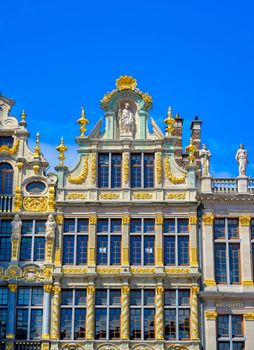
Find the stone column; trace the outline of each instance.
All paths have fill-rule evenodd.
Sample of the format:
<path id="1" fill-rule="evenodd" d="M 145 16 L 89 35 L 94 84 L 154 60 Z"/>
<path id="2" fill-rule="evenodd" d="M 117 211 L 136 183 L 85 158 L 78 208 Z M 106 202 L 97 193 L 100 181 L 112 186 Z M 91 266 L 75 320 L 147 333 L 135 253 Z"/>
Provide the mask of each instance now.
<path id="1" fill-rule="evenodd" d="M 239 234 L 241 241 L 240 247 L 241 253 L 241 274 L 242 284 L 246 286 L 253 285 L 252 276 L 252 268 L 251 270 L 252 265 L 251 252 L 250 231 L 250 224 L 251 218 L 248 216 L 243 216 L 239 218 Z"/>
<path id="2" fill-rule="evenodd" d="M 86 326 L 86 338 L 89 340 L 93 340 L 94 338 L 94 316 L 95 312 L 94 307 L 95 289 L 95 286 L 91 285 L 87 287 L 87 307 Z"/>
<path id="3" fill-rule="evenodd" d="M 213 232 L 213 223 L 214 217 L 211 215 L 204 215 L 203 218 L 202 229 L 203 251 L 203 266 L 202 266 L 204 273 L 203 277 L 204 279 L 204 284 L 207 286 L 214 286 L 216 285 L 215 278 L 215 272 L 214 253 Z"/>
<path id="4" fill-rule="evenodd" d="M 89 218 L 89 230 L 88 249 L 88 267 L 95 267 L 96 263 L 96 227 L 97 219 L 96 215 L 91 215 Z"/>
<path id="5" fill-rule="evenodd" d="M 6 338 L 13 339 L 14 339 L 15 328 L 16 312 L 16 298 L 17 284 L 9 284 L 8 286 L 9 290 L 8 297 L 8 312 L 7 329 Z"/>
<path id="6" fill-rule="evenodd" d="M 19 260 L 20 244 L 21 238 L 15 238 L 11 240 L 11 261 L 14 262 L 18 261 Z"/>
<path id="7" fill-rule="evenodd" d="M 63 234 L 62 236 L 63 224 L 64 218 L 62 214 L 58 214 L 55 219 L 57 226 L 55 244 L 55 256 L 54 260 L 55 266 L 61 266 L 61 257 L 62 247 L 63 243 L 62 240 Z"/>
<path id="8" fill-rule="evenodd" d="M 130 216 L 128 215 L 124 215 L 122 218 L 122 236 L 121 255 L 121 263 L 122 267 L 129 267 L 129 230 Z"/>
<path id="9" fill-rule="evenodd" d="M 156 215 L 155 224 L 156 222 L 155 233 L 155 263 L 156 267 L 162 267 L 163 265 L 163 232 L 162 234 L 163 228 L 163 216 L 161 213 Z"/>
<path id="10" fill-rule="evenodd" d="M 50 313 L 51 299 L 51 295 L 52 285 L 45 285 L 43 286 L 44 292 L 43 309 L 43 313 L 42 332 L 42 339 L 49 339 L 50 327 Z"/>
<path id="11" fill-rule="evenodd" d="M 190 242 L 190 266 L 193 267 L 198 267 L 197 245 L 197 217 L 195 216 L 190 216 L 189 219 L 189 224 Z"/>
<path id="12" fill-rule="evenodd" d="M 129 286 L 125 285 L 123 287 L 122 285 L 121 304 L 121 339 L 126 340 L 130 339 L 129 338 L 129 300 L 130 290 Z"/>
<path id="13" fill-rule="evenodd" d="M 206 347 L 210 349 L 216 349 L 217 347 L 217 329 L 216 324 L 217 316 L 217 312 L 213 311 L 205 311 L 205 339 Z"/>
<path id="14" fill-rule="evenodd" d="M 155 187 L 160 188 L 162 187 L 162 155 L 160 151 L 157 151 L 155 154 L 155 170 L 156 168 L 155 175 L 156 173 L 155 180 Z"/>
<path id="15" fill-rule="evenodd" d="M 199 340 L 199 336 L 198 317 L 198 297 L 199 287 L 197 286 L 193 286 L 191 289 L 191 339 L 194 340 Z"/>
<path id="16" fill-rule="evenodd" d="M 59 316 L 60 300 L 61 286 L 59 285 L 55 285 L 53 288 L 53 301 L 51 317 L 51 339 L 59 339 Z"/>
<path id="17" fill-rule="evenodd" d="M 253 349 L 254 339 L 254 331 L 253 333 L 254 325 L 254 313 L 249 313 L 251 314 L 244 314 L 244 335 L 246 339 L 245 344 L 245 350 L 251 350 Z"/>
<path id="18" fill-rule="evenodd" d="M 159 340 L 163 340 L 164 338 L 164 302 L 163 298 L 164 294 L 164 287 L 161 285 L 156 287 L 156 320 L 155 329 L 156 339 Z"/>

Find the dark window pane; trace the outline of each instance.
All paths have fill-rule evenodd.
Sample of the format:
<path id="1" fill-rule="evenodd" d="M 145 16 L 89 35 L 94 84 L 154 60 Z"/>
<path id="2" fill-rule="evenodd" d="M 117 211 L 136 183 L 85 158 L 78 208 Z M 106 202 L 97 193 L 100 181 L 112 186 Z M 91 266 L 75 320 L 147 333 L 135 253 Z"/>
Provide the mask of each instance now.
<path id="1" fill-rule="evenodd" d="M 230 244 L 229 247 L 229 257 L 230 275 L 230 283 L 239 283 L 240 281 L 240 245 L 238 244 Z"/>
<path id="2" fill-rule="evenodd" d="M 179 309 L 178 313 L 179 331 L 179 340 L 185 339 L 189 339 L 190 337 L 190 310 L 186 309 Z"/>
<path id="3" fill-rule="evenodd" d="M 164 296 L 164 300 L 165 306 L 175 306 L 176 304 L 176 291 L 174 290 L 165 290 Z"/>
<path id="4" fill-rule="evenodd" d="M 102 236 L 97 236 L 97 264 L 101 265 L 105 265 L 107 264 L 108 250 L 108 236 L 104 236 L 104 235 Z"/>
<path id="5" fill-rule="evenodd" d="M 121 186 L 121 166 L 122 158 L 121 154 L 112 154 L 111 159 L 112 166 L 111 169 L 111 187 L 114 188 L 120 188 Z"/>
<path id="6" fill-rule="evenodd" d="M 155 291 L 153 290 L 144 290 L 144 305 L 146 305 L 153 306 L 155 302 Z"/>
<path id="7" fill-rule="evenodd" d="M 75 293 L 75 305 L 86 305 L 86 290 L 81 289 L 77 289 Z"/>
<path id="8" fill-rule="evenodd" d="M 217 319 L 217 334 L 219 338 L 221 337 L 225 337 L 229 336 L 229 316 L 227 315 L 219 315 Z"/>
<path id="9" fill-rule="evenodd" d="M 230 342 L 219 342 L 218 346 L 218 350 L 230 350 Z"/>
<path id="10" fill-rule="evenodd" d="M 64 222 L 64 232 L 75 232 L 75 220 L 73 219 L 65 219 Z"/>
<path id="11" fill-rule="evenodd" d="M 130 254 L 130 264 L 133 265 L 141 265 L 141 236 L 131 236 L 130 239 L 130 247 L 131 245 Z"/>
<path id="12" fill-rule="evenodd" d="M 131 219 L 130 224 L 130 232 L 133 233 L 140 233 L 142 228 L 141 221 L 141 219 Z"/>
<path id="13" fill-rule="evenodd" d="M 37 237 L 35 238 L 34 247 L 34 259 L 35 261 L 40 260 L 44 260 L 45 256 L 45 238 L 43 237 Z"/>
<path id="14" fill-rule="evenodd" d="M 141 290 L 131 290 L 130 293 L 130 305 L 141 305 Z"/>
<path id="15" fill-rule="evenodd" d="M 244 342 L 234 342 L 233 345 L 233 350 L 244 350 L 245 349 Z"/>
<path id="16" fill-rule="evenodd" d="M 86 310 L 84 309 L 75 309 L 75 313 L 74 328 L 74 339 L 84 339 L 85 337 L 85 333 L 86 315 Z"/>
<path id="17" fill-rule="evenodd" d="M 164 222 L 164 233 L 175 233 L 175 219 L 165 219 Z"/>
<path id="18" fill-rule="evenodd" d="M 16 339 L 27 339 L 28 335 L 28 309 L 20 310 L 18 309 L 16 312 Z"/>
<path id="19" fill-rule="evenodd" d="M 145 236 L 144 239 L 144 265 L 150 265 L 154 264 L 154 250 L 155 240 L 155 236 Z"/>
<path id="20" fill-rule="evenodd" d="M 189 231 L 189 220 L 187 219 L 178 219 L 177 222 L 177 232 L 180 233 L 188 233 Z"/>
<path id="21" fill-rule="evenodd" d="M 97 232 L 100 233 L 104 232 L 108 232 L 108 219 L 98 219 L 97 224 Z"/>
<path id="22" fill-rule="evenodd" d="M 251 219 L 251 239 L 254 239 L 254 219 Z"/>
<path id="23" fill-rule="evenodd" d="M 30 331 L 30 339 L 39 339 L 41 338 L 42 322 L 42 310 L 41 310 L 33 309 L 35 310 L 31 310 L 31 314 Z"/>
<path id="24" fill-rule="evenodd" d="M 2 309 L 1 307 L 0 312 L 0 337 L 1 339 L 6 337 L 7 318 L 7 307 L 6 309 Z"/>
<path id="25" fill-rule="evenodd" d="M 110 247 L 110 264 L 113 265 L 121 264 L 121 236 L 111 236 Z"/>
<path id="26" fill-rule="evenodd" d="M 142 168 L 141 161 L 141 154 L 132 154 L 131 157 L 131 187 L 134 188 L 140 188 L 141 186 L 141 176 L 142 178 L 141 171 L 141 166 Z"/>
<path id="27" fill-rule="evenodd" d="M 110 305 L 120 305 L 121 303 L 121 290 L 111 290 L 110 293 Z"/>
<path id="28" fill-rule="evenodd" d="M 175 259 L 175 237 L 173 236 L 164 236 L 164 264 L 167 265 L 174 265 L 176 264 Z"/>
<path id="29" fill-rule="evenodd" d="M 8 163 L 4 163 L 0 164 L 0 184 L 1 188 L 0 189 L 0 193 L 3 195 L 11 195 L 13 192 L 13 170 L 12 166 Z"/>
<path id="30" fill-rule="evenodd" d="M 0 303 L 1 307 L 3 305 L 8 305 L 8 288 L 4 287 L 0 287 Z"/>
<path id="31" fill-rule="evenodd" d="M 19 287 L 18 290 L 18 305 L 21 306 L 25 306 L 29 305 L 30 292 L 30 288 L 23 287 Z"/>
<path id="32" fill-rule="evenodd" d="M 144 187 L 147 188 L 154 187 L 154 155 L 152 154 L 144 154 Z"/>
<path id="33" fill-rule="evenodd" d="M 88 219 L 78 219 L 77 228 L 77 232 L 86 232 L 87 234 L 88 230 L 88 226 L 89 224 Z"/>
<path id="34" fill-rule="evenodd" d="M 121 309 L 119 308 L 109 309 L 109 339 L 119 339 L 120 337 L 120 325 L 121 313 Z"/>
<path id="35" fill-rule="evenodd" d="M 26 190 L 32 194 L 38 194 L 44 191 L 46 187 L 44 183 L 36 181 L 30 183 L 26 186 Z"/>
<path id="36" fill-rule="evenodd" d="M 87 264 L 87 253 L 88 237 L 87 235 L 81 236 L 81 235 L 77 237 L 77 264 Z"/>
<path id="37" fill-rule="evenodd" d="M 73 264 L 74 262 L 74 236 L 64 236 L 63 243 L 63 264 Z"/>
<path id="38" fill-rule="evenodd" d="M 232 328 L 232 336 L 234 337 L 238 337 L 243 336 L 243 331 L 242 327 L 243 319 L 242 315 L 233 315 L 231 316 Z"/>
<path id="39" fill-rule="evenodd" d="M 31 304 L 32 306 L 36 306 L 43 305 L 43 289 L 40 287 L 33 287 L 32 290 L 32 295 Z"/>
<path id="40" fill-rule="evenodd" d="M 95 304 L 98 305 L 107 305 L 107 290 L 105 289 L 97 289 L 96 292 L 96 297 Z"/>
<path id="41" fill-rule="evenodd" d="M 5 145 L 11 148 L 13 145 L 13 137 L 11 136 L 1 136 L 0 139 L 0 146 Z"/>
<path id="42" fill-rule="evenodd" d="M 238 219 L 228 219 L 228 236 L 229 240 L 231 238 L 238 238 L 239 234 L 239 230 L 238 227 L 239 227 L 238 223 Z"/>
<path id="43" fill-rule="evenodd" d="M 12 228 L 11 224 L 12 220 L 2 220 L 1 223 L 1 227 L 0 236 L 5 235 L 11 235 L 12 231 Z"/>
<path id="44" fill-rule="evenodd" d="M 155 231 L 155 220 L 153 219 L 144 219 L 144 232 L 147 233 L 154 233 Z"/>
<path id="45" fill-rule="evenodd" d="M 60 332 L 60 339 L 71 339 L 72 318 L 72 309 L 67 309 L 63 308 L 65 309 L 61 309 L 61 313 Z"/>
<path id="46" fill-rule="evenodd" d="M 115 233 L 121 233 L 121 225 L 122 221 L 118 219 L 112 219 L 111 221 L 111 225 L 110 232 Z"/>
<path id="47" fill-rule="evenodd" d="M 11 259 L 11 238 L 9 237 L 0 237 L 0 261 L 10 261 Z"/>
<path id="48" fill-rule="evenodd" d="M 130 338 L 131 340 L 136 339 L 141 339 L 141 309 L 131 309 L 130 312 Z"/>
<path id="49" fill-rule="evenodd" d="M 178 265 L 189 265 L 189 237 L 185 236 L 179 236 L 178 239 Z"/>
<path id="50" fill-rule="evenodd" d="M 176 339 L 176 310 L 174 309 L 165 309 L 164 321 L 165 337 L 166 340 Z"/>
<path id="51" fill-rule="evenodd" d="M 178 293 L 178 302 L 179 306 L 186 306 L 190 305 L 190 291 L 188 290 L 179 290 Z"/>
<path id="52" fill-rule="evenodd" d="M 107 188 L 109 185 L 109 154 L 99 154 L 98 169 L 98 187 L 101 188 Z"/>
<path id="53" fill-rule="evenodd" d="M 226 263 L 226 245 L 224 244 L 216 244 L 215 247 L 215 256 L 216 274 L 216 279 L 217 283 L 225 283 L 227 282 Z"/>
<path id="54" fill-rule="evenodd" d="M 150 309 L 144 309 L 144 339 L 154 339 L 155 335 L 155 311 L 156 310 L 148 308 Z"/>
<path id="55" fill-rule="evenodd" d="M 32 234 L 33 232 L 33 221 L 31 220 L 23 220 L 22 223 L 22 234 Z"/>
<path id="56" fill-rule="evenodd" d="M 107 310 L 102 308 L 96 308 L 95 311 L 95 339 L 106 339 L 107 335 Z"/>
<path id="57" fill-rule="evenodd" d="M 32 238 L 28 237 L 23 237 L 21 241 L 20 255 L 20 259 L 21 261 L 28 260 L 32 260 Z"/>
<path id="58" fill-rule="evenodd" d="M 225 219 L 215 219 L 214 222 L 214 239 L 225 238 Z"/>
<path id="59" fill-rule="evenodd" d="M 36 221 L 35 224 L 35 234 L 44 234 L 46 230 L 45 221 Z"/>
<path id="60" fill-rule="evenodd" d="M 64 305 L 72 305 L 73 299 L 73 290 L 71 289 L 69 290 L 62 290 L 61 297 L 61 304 Z"/>

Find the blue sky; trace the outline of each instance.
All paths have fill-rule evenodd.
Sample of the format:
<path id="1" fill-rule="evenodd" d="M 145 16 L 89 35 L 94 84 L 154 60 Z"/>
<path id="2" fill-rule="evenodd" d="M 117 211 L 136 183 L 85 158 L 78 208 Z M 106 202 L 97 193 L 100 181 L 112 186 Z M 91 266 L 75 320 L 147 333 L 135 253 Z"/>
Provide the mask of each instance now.
<path id="1" fill-rule="evenodd" d="M 1 45 L 0 56 L 0 90 L 3 95 L 15 99 L 16 104 L 11 113 L 18 116 L 24 107 L 26 111 L 28 125 L 33 141 L 38 130 L 41 134 L 42 150 L 55 167 L 57 154 L 55 149 L 62 134 L 70 148 L 67 154 L 67 164 L 72 165 L 76 162 L 74 137 L 79 135 L 76 122 L 80 114 L 80 107 L 84 104 L 87 116 L 90 121 L 89 130 L 103 114 L 99 102 L 104 93 L 113 90 L 117 76 L 128 74 L 135 77 L 141 90 L 152 94 L 154 105 L 151 114 L 162 128 L 169 105 L 184 118 L 185 146 L 189 138 L 189 124 L 196 114 L 203 122 L 202 139 L 212 151 L 212 174 L 218 176 L 237 176 L 237 165 L 234 157 L 239 143 L 244 143 L 249 152 L 249 162 L 248 175 L 254 176 L 254 157 L 253 140 L 254 120 L 253 116 L 254 70 L 254 1 L 241 1 L 150 0 L 128 1 L 40 0 L 1 1 L 0 24 Z"/>

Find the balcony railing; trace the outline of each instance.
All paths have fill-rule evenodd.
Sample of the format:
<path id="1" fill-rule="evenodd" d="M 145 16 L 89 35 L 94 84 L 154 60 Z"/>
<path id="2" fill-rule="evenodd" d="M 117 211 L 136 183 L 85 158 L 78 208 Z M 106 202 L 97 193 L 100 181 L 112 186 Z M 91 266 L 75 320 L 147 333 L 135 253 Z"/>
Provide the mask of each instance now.
<path id="1" fill-rule="evenodd" d="M 12 195 L 0 195 L 0 212 L 10 212 L 12 211 L 12 207 L 13 197 Z"/>
<path id="2" fill-rule="evenodd" d="M 219 193 L 233 193 L 237 192 L 237 188 L 238 188 L 236 179 L 231 179 L 224 178 L 220 179 L 212 179 L 212 192 Z"/>
<path id="3" fill-rule="evenodd" d="M 41 343 L 38 341 L 19 341 L 14 343 L 14 350 L 40 350 L 41 348 Z"/>

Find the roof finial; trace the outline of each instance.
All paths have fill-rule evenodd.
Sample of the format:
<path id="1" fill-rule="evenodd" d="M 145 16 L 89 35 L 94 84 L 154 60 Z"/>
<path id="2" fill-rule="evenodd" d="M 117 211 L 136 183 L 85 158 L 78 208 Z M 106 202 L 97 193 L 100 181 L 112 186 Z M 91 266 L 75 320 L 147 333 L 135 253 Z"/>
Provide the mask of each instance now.
<path id="1" fill-rule="evenodd" d="M 37 132 L 36 137 L 36 146 L 35 144 L 34 153 L 35 151 L 34 157 L 39 158 L 41 148 L 40 150 L 40 136 L 39 132 Z"/>
<path id="2" fill-rule="evenodd" d="M 26 118 L 27 115 L 26 114 L 24 109 L 23 109 L 21 114 L 22 122 L 24 122 Z"/>
<path id="3" fill-rule="evenodd" d="M 61 139 L 60 143 L 56 148 L 56 149 L 59 153 L 59 154 L 58 158 L 60 162 L 59 163 L 60 166 L 63 166 L 64 164 L 65 157 L 65 153 L 67 150 L 67 148 L 64 143 L 64 139 L 62 136 Z"/>
<path id="4" fill-rule="evenodd" d="M 77 122 L 80 126 L 81 137 L 84 137 L 84 133 L 85 133 L 87 129 L 86 130 L 86 126 L 89 122 L 89 120 L 85 118 L 85 113 L 84 108 L 82 105 L 81 112 L 81 118 L 79 118 Z"/>
<path id="5" fill-rule="evenodd" d="M 170 105 L 168 108 L 168 117 L 163 121 L 165 122 L 167 126 L 166 130 L 168 133 L 168 135 L 171 135 L 174 129 L 173 124 L 175 123 L 175 119 L 172 116 L 172 110 Z"/>
<path id="6" fill-rule="evenodd" d="M 194 164 L 195 156 L 195 152 L 197 149 L 197 148 L 193 143 L 192 138 L 190 138 L 190 144 L 185 148 L 186 149 L 184 150 L 189 152 L 188 160 L 189 158 L 189 165 L 193 165 Z"/>

